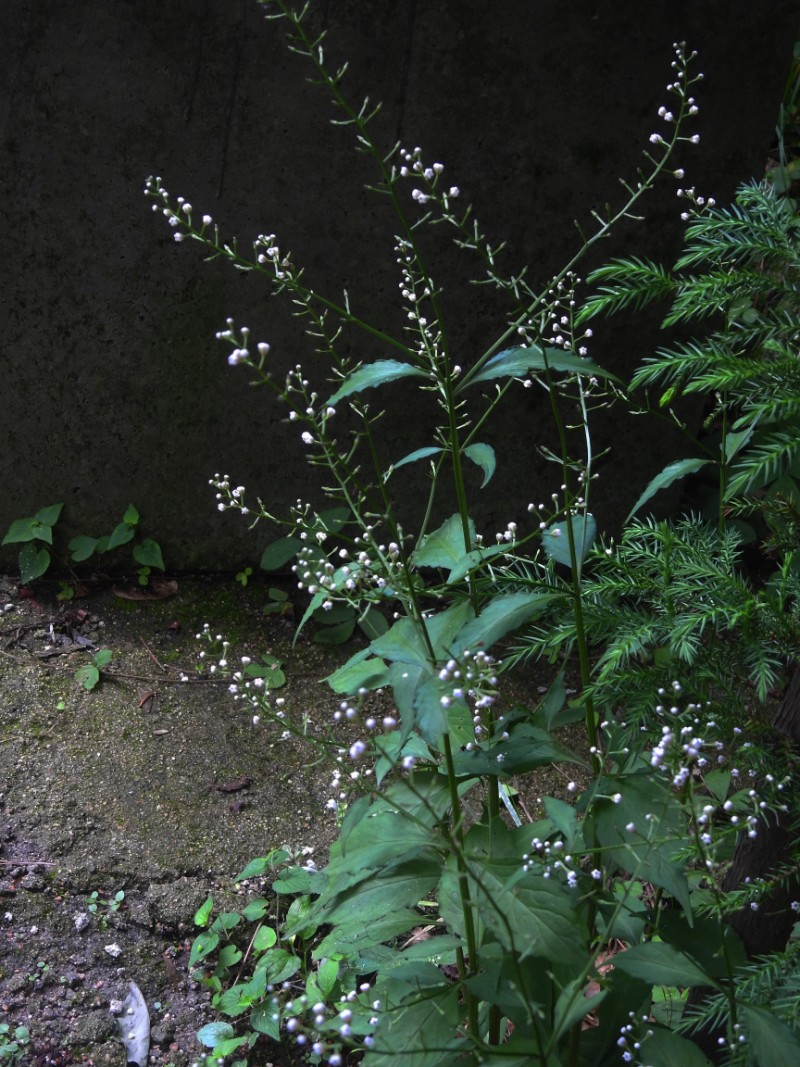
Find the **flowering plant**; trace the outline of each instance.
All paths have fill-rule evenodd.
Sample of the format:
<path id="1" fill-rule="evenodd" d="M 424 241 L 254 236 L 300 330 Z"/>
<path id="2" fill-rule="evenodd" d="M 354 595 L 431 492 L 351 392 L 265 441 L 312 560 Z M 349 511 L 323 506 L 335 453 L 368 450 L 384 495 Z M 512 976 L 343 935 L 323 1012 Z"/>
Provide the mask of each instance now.
<path id="1" fill-rule="evenodd" d="M 262 275 L 274 294 L 289 297 L 324 365 L 321 376 L 298 363 L 283 377 L 275 373 L 269 345 L 230 319 L 217 337 L 228 345 L 228 359 L 285 403 L 312 465 L 326 471 L 326 512 L 299 501 L 270 557 L 274 566 L 290 561 L 309 602 L 304 619 L 346 605 L 365 623 L 369 642 L 326 680 L 341 701 L 336 716 L 360 727 L 354 741 L 336 752 L 334 807 L 344 818 L 323 869 L 277 849 L 247 866 L 238 879 L 268 881 L 269 889 L 238 914 L 201 908 L 191 961 L 224 1015 L 249 1021 L 246 1031 L 221 1022 L 200 1032 L 213 1057 L 240 1056 L 263 1036 L 286 1036 L 315 1062 L 336 1066 L 355 1054 L 369 1067 L 405 1062 L 421 1067 L 469 1063 L 516 1065 L 706 1064 L 700 1048 L 676 1029 L 689 990 L 712 990 L 722 1001 L 719 1041 L 731 1063 L 800 1049 L 791 1028 L 736 988 L 747 959 L 737 936 L 720 921 L 730 906 L 719 877 L 739 832 L 752 836 L 768 813 L 784 806 L 782 778 L 761 784 L 742 737 L 723 735 L 713 711 L 676 681 L 663 688 L 645 729 L 594 699 L 587 627 L 586 573 L 598 529 L 589 507 L 594 471 L 588 411 L 622 383 L 589 358 L 574 269 L 589 247 L 608 234 L 663 174 L 673 174 L 672 153 L 699 138 L 683 129 L 696 111 L 688 55 L 677 45 L 670 108 L 660 109 L 665 132 L 652 135 L 645 169 L 554 278 L 537 291 L 523 273 L 504 273 L 498 253 L 438 162 L 427 162 L 419 148 L 384 150 L 372 138 L 373 107 L 352 107 L 342 90 L 344 69 L 329 69 L 311 11 L 276 0 L 264 5 L 288 26 L 290 47 L 305 58 L 378 170 L 376 186 L 393 207 L 398 228 L 395 246 L 406 325 L 399 337 L 356 314 L 348 295 L 338 301 L 313 289 L 274 233 L 258 235 L 249 253 L 222 238 L 217 224 L 151 177 L 145 190 L 180 242 L 193 239 L 213 256 Z M 491 537 L 480 534 L 471 515 L 466 464 L 477 466 L 486 485 L 499 460 L 481 432 L 518 383 L 546 391 L 555 426 L 558 487 L 547 503 L 528 503 L 528 526 L 513 518 Z M 508 321 L 480 355 L 456 363 L 424 238 L 427 223 L 447 231 L 477 265 L 476 280 L 496 286 L 509 299 Z M 566 604 L 572 622 L 581 692 L 570 703 L 562 671 L 536 707 L 502 704 L 504 641 Z M 402 381 L 416 385 L 440 416 L 432 437 L 387 460 L 368 392 Z M 558 762 L 575 768 L 564 796 L 544 796 L 536 820 L 523 819 L 509 784 Z M 413 530 L 399 515 L 387 487 L 394 470 L 423 463 L 429 475 L 429 493 Z M 262 724 L 270 720 L 291 733 L 289 698 L 279 706 L 245 669 L 232 683 Z M 215 476 L 218 505 L 258 519 L 282 520 L 227 476 Z M 339 339 L 344 328 L 361 330 L 387 354 L 370 363 L 357 361 Z M 431 516 L 445 484 L 457 503 L 455 512 L 434 528 Z M 567 748 L 560 728 L 580 720 L 586 742 Z M 235 934 L 243 919 L 259 925 L 243 953 Z M 568 430 L 578 423 L 583 452 L 574 454 Z M 708 212 L 708 203 L 691 194 L 690 215 Z M 390 710 L 375 714 L 375 693 L 384 693 Z M 756 907 L 762 886 L 753 882 L 746 891 Z"/>

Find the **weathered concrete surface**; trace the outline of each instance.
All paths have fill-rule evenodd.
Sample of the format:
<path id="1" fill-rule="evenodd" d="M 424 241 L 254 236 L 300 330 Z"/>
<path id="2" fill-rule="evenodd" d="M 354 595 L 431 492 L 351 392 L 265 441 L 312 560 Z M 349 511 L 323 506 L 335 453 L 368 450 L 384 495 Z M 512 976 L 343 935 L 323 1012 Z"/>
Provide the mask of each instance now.
<path id="1" fill-rule="evenodd" d="M 0 528 L 43 505 L 64 500 L 67 532 L 106 533 L 133 500 L 173 569 L 223 568 L 256 558 L 266 533 L 249 534 L 237 517 L 216 515 L 206 479 L 225 470 L 279 508 L 311 490 L 299 443 L 269 399 L 230 370 L 214 334 L 232 314 L 270 342 L 278 365 L 307 361 L 308 346 L 284 309 L 265 302 L 259 279 L 200 261 L 196 247 L 178 246 L 142 197 L 143 180 L 152 173 L 245 241 L 274 229 L 319 286 L 335 294 L 348 287 L 355 307 L 380 324 L 396 322 L 391 220 L 382 201 L 359 190 L 371 174 L 342 129 L 331 128 L 325 96 L 306 84 L 302 62 L 285 51 L 280 24 L 266 22 L 252 0 L 117 0 L 5 0 L 0 7 L 3 248 L 0 264 L 0 350 L 3 360 Z M 545 279 L 577 245 L 572 221 L 616 196 L 618 175 L 633 175 L 664 96 L 673 39 L 686 38 L 702 55 L 701 144 L 686 157 L 691 182 L 721 202 L 763 165 L 800 16 L 800 4 L 591 2 L 442 0 L 344 0 L 318 4 L 335 59 L 351 59 L 350 91 L 386 101 L 379 130 L 442 160 L 491 232 L 509 243 L 510 264 L 532 262 L 532 278 Z M 515 459 L 505 455 L 479 519 L 491 528 L 552 488 L 552 471 L 532 458 L 547 421 L 541 400 L 520 395 L 489 440 L 519 448 Z M 612 417 L 597 424 L 595 448 L 615 448 L 595 504 L 603 525 L 618 520 L 658 462 L 650 429 Z M 499 333 L 503 314 L 487 295 L 460 291 L 443 254 L 436 274 L 446 287 L 455 341 L 468 358 Z M 632 250 L 669 257 L 680 240 L 673 188 L 650 200 L 647 229 L 627 232 L 603 253 Z M 593 354 L 625 370 L 653 343 L 638 325 L 603 330 Z M 403 409 L 386 423 L 391 457 L 428 442 L 400 439 L 409 422 Z M 414 471 L 397 493 L 415 494 Z"/>

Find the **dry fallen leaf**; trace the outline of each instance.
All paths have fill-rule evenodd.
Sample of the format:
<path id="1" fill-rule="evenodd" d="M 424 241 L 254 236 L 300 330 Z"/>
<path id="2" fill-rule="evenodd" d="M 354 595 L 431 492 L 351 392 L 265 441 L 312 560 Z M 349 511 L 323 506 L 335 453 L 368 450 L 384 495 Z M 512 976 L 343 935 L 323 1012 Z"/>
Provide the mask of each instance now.
<path id="1" fill-rule="evenodd" d="M 152 690 L 144 690 L 139 692 L 138 703 L 138 707 L 146 712 L 152 711 L 155 694 Z"/>
<path id="2" fill-rule="evenodd" d="M 123 599 L 138 601 L 146 601 L 166 599 L 176 594 L 178 590 L 178 581 L 157 578 L 151 580 L 147 586 L 137 586 L 113 587 L 113 593 Z"/>
<path id="3" fill-rule="evenodd" d="M 249 776 L 243 775 L 236 779 L 221 783 L 215 786 L 216 790 L 225 793 L 233 793 L 247 788 L 252 784 L 252 780 Z"/>

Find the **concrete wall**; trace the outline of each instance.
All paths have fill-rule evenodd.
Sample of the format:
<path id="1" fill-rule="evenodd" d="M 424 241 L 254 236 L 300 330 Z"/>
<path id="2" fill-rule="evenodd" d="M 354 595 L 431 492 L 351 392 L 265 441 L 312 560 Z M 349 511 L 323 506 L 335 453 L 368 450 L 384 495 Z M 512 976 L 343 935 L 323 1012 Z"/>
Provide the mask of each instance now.
<path id="1" fill-rule="evenodd" d="M 280 509 L 313 486 L 296 434 L 262 390 L 249 390 L 213 336 L 231 314 L 269 342 L 279 365 L 308 361 L 308 346 L 284 308 L 266 299 L 258 278 L 202 261 L 192 241 L 179 246 L 141 194 L 150 173 L 248 243 L 258 232 L 277 232 L 316 285 L 335 294 L 347 287 L 355 305 L 380 324 L 396 321 L 391 217 L 380 199 L 361 191 L 371 172 L 344 130 L 330 126 L 326 96 L 307 84 L 303 61 L 285 51 L 281 24 L 267 21 L 253 0 L 1 0 L 1 164 L 0 353 L 3 363 L 0 528 L 43 505 L 64 500 L 67 532 L 106 533 L 133 501 L 173 569 L 237 567 L 256 558 L 271 531 L 248 532 L 240 518 L 215 512 L 207 478 L 223 470 Z M 509 263 L 531 262 L 531 278 L 546 279 L 577 246 L 573 222 L 617 196 L 618 176 L 633 176 L 664 97 L 673 40 L 685 39 L 701 53 L 701 145 L 684 155 L 689 181 L 724 203 L 738 183 L 762 171 L 800 18 L 800 3 L 729 0 L 637 3 L 632 0 L 331 0 L 318 3 L 317 19 L 328 26 L 331 56 L 350 60 L 349 91 L 385 101 L 379 131 L 440 159 L 492 234 L 509 242 Z M 547 409 L 526 392 L 487 439 L 515 447 L 484 494 L 480 521 L 491 530 L 553 487 L 554 472 L 535 458 Z M 661 459 L 651 426 L 623 427 L 617 414 L 598 422 L 595 447 L 614 446 L 594 507 L 603 526 L 618 521 Z M 467 360 L 500 332 L 502 309 L 446 276 L 451 260 L 442 252 L 439 279 L 446 286 L 456 342 Z M 679 204 L 670 185 L 650 199 L 644 228 L 626 228 L 604 254 L 632 251 L 669 258 L 680 245 Z M 639 323 L 600 329 L 593 355 L 626 373 L 654 341 Z M 402 439 L 409 425 L 408 394 L 399 390 L 387 419 L 388 454 L 398 456 L 427 441 Z M 396 491 L 413 497 L 423 489 L 412 474 Z"/>

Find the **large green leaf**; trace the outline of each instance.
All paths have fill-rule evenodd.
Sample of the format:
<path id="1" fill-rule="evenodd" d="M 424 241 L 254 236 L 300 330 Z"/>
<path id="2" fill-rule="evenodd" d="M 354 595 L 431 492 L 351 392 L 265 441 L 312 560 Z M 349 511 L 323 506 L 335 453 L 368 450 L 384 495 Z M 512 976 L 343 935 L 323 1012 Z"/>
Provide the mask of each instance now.
<path id="1" fill-rule="evenodd" d="M 476 549 L 468 553 L 463 554 L 455 566 L 451 569 L 447 579 L 447 584 L 452 585 L 464 578 L 468 574 L 479 567 L 485 562 L 490 560 L 495 556 L 500 555 L 508 550 L 507 544 L 503 543 L 484 548 Z"/>
<path id="2" fill-rule="evenodd" d="M 490 445 L 483 443 L 476 443 L 466 447 L 463 452 L 471 461 L 481 468 L 484 474 L 483 480 L 481 484 L 481 488 L 485 487 L 490 480 L 496 468 L 496 457 L 494 449 Z"/>
<path id="3" fill-rule="evenodd" d="M 745 1005 L 741 1005 L 740 1009 L 745 1022 L 749 1043 L 756 1063 L 761 1067 L 796 1067 L 800 1060 L 800 1036 L 764 1007 Z"/>
<path id="4" fill-rule="evenodd" d="M 604 849 L 608 861 L 664 889 L 674 897 L 686 913 L 687 921 L 692 922 L 688 882 L 684 870 L 684 863 L 673 858 L 685 842 L 680 810 L 673 802 L 666 783 L 648 771 L 600 780 L 599 789 L 606 799 L 595 799 L 589 819 L 598 844 Z M 651 827 L 656 841 L 649 840 Z"/>
<path id="5" fill-rule="evenodd" d="M 442 736 L 449 732 L 455 745 L 464 744 L 474 736 L 468 707 L 463 700 L 452 700 L 450 696 L 452 692 L 452 682 L 444 682 L 436 675 L 432 675 L 418 685 L 415 691 L 413 701 L 414 723 L 421 736 L 427 743 L 440 749 Z M 467 728 L 458 730 L 459 725 Z"/>
<path id="6" fill-rule="evenodd" d="M 650 1036 L 643 1042 L 637 1057 L 652 1067 L 711 1067 L 711 1063 L 697 1045 L 686 1038 L 670 1030 L 658 1027 L 654 1027 Z M 762 1061 L 772 1067 L 775 1061 Z"/>
<path id="7" fill-rule="evenodd" d="M 45 526 L 51 527 L 55 525 L 59 518 L 64 505 L 60 502 L 59 504 L 48 506 L 37 511 L 34 519 L 39 523 Z"/>
<path id="8" fill-rule="evenodd" d="M 371 643 L 370 648 L 374 654 L 386 660 L 420 666 L 427 666 L 427 651 L 422 636 L 411 618 L 403 617 L 393 624 L 387 632 L 381 635 Z"/>
<path id="9" fill-rule="evenodd" d="M 367 1053 L 363 1061 L 364 1067 L 397 1067 L 400 1063 L 412 1067 L 455 1067 L 464 1062 L 464 1039 L 458 1037 L 462 1014 L 459 988 L 443 978 L 441 988 L 434 991 L 428 990 L 382 1014 L 375 1035 L 375 1050 Z"/>
<path id="10" fill-rule="evenodd" d="M 579 910 L 580 900 L 576 893 L 555 879 L 546 880 L 536 875 L 523 873 L 518 862 L 500 863 L 493 861 L 480 869 L 480 885 L 470 878 L 471 894 L 480 910 L 482 920 L 493 932 L 505 950 L 516 954 L 520 960 L 534 956 L 563 963 L 579 971 L 585 966 L 587 931 Z"/>
<path id="11" fill-rule="evenodd" d="M 387 872 L 383 870 L 346 891 L 337 895 L 330 905 L 315 912 L 315 918 L 333 926 L 347 925 L 359 921 L 365 924 L 375 919 L 418 904 L 437 883 L 440 873 L 440 862 L 432 851 L 426 855 L 417 857 Z"/>
<path id="12" fill-rule="evenodd" d="M 715 979 L 703 970 L 690 958 L 666 942 L 649 941 L 632 947 L 614 957 L 614 966 L 652 985 L 666 985 L 681 988 L 689 986 L 705 986 L 719 988 Z"/>
<path id="13" fill-rule="evenodd" d="M 29 542 L 21 549 L 19 556 L 20 576 L 23 584 L 27 584 L 44 574 L 48 569 L 51 558 L 49 550 L 45 548 L 37 548 L 35 544 Z"/>
<path id="14" fill-rule="evenodd" d="M 671 463 L 652 479 L 629 513 L 625 521 L 628 522 L 639 509 L 658 492 L 684 477 L 701 469 L 713 461 L 709 459 L 693 458 L 688 458 Z"/>
<path id="15" fill-rule="evenodd" d="M 571 567 L 568 524 L 572 527 L 577 563 L 582 563 L 586 558 L 597 536 L 597 522 L 591 514 L 573 516 L 564 521 L 552 525 L 542 533 L 542 543 L 546 554 L 557 562 Z"/>
<path id="16" fill-rule="evenodd" d="M 457 636 L 455 644 L 456 652 L 479 649 L 488 650 L 501 638 L 535 616 L 542 613 L 554 598 L 554 594 L 538 592 L 522 592 L 500 595 L 492 599 L 483 609 L 478 617 L 468 622 Z"/>
<path id="17" fill-rule="evenodd" d="M 467 374 L 457 388 L 457 392 L 474 383 L 499 378 L 527 376 L 530 372 L 541 373 L 547 368 L 551 371 L 565 373 L 577 373 L 587 377 L 602 377 L 621 384 L 620 380 L 614 375 L 588 360 L 558 348 L 543 349 L 538 345 L 527 347 L 517 347 L 505 350 L 495 355 L 474 375 Z"/>
<path id="18" fill-rule="evenodd" d="M 232 1025 L 226 1022 L 219 1021 L 208 1024 L 200 1029 L 196 1035 L 197 1039 L 206 1047 L 214 1049 L 222 1040 L 232 1037 L 234 1033 Z"/>
<path id="19" fill-rule="evenodd" d="M 145 538 L 138 544 L 134 545 L 132 552 L 134 560 L 142 566 L 155 567 L 163 571 L 165 569 L 161 549 L 158 543 L 154 540 L 150 538 Z"/>
<path id="20" fill-rule="evenodd" d="M 381 360 L 362 367 L 346 377 L 339 388 L 327 401 L 325 406 L 335 407 L 340 400 L 349 395 L 393 381 L 410 376 L 428 378 L 427 373 L 412 365 L 394 360 Z"/>
<path id="21" fill-rule="evenodd" d="M 87 535 L 78 535 L 70 540 L 68 547 L 73 561 L 78 562 L 84 561 L 92 556 L 98 543 L 98 539 Z"/>
<path id="22" fill-rule="evenodd" d="M 414 564 L 421 567 L 439 567 L 451 569 L 461 560 L 467 550 L 461 518 L 457 513 L 446 520 L 439 528 L 423 538 L 411 557 Z M 475 530 L 474 523 L 469 520 L 469 542 L 474 544 Z"/>
<path id="23" fill-rule="evenodd" d="M 454 754 L 455 773 L 460 777 L 472 777 L 488 775 L 503 777 L 510 777 L 555 762 L 584 763 L 581 758 L 559 744 L 545 730 L 528 723 L 520 723 L 510 728 L 506 739 L 486 747 L 476 747 L 468 751 L 461 751 Z"/>
<path id="24" fill-rule="evenodd" d="M 109 537 L 106 551 L 110 551 L 130 542 L 135 535 L 135 528 L 127 523 L 123 522 L 116 526 Z"/>
<path id="25" fill-rule="evenodd" d="M 369 655 L 369 649 L 364 649 L 355 655 L 344 665 L 325 679 L 332 690 L 337 693 L 355 694 L 359 688 L 374 689 L 384 687 L 389 681 L 389 675 L 385 664 L 381 659 Z"/>
<path id="26" fill-rule="evenodd" d="M 38 522 L 33 516 L 28 518 L 17 519 L 12 522 L 2 541 L 2 545 L 27 542 L 38 538 L 52 545 L 52 532 L 51 528 Z"/>
<path id="27" fill-rule="evenodd" d="M 302 542 L 294 537 L 288 536 L 279 539 L 267 546 L 262 555 L 260 563 L 261 570 L 273 571 L 279 569 L 295 556 L 302 546 Z"/>

